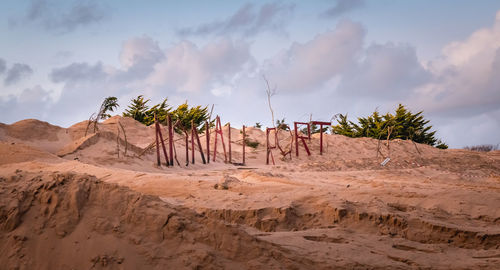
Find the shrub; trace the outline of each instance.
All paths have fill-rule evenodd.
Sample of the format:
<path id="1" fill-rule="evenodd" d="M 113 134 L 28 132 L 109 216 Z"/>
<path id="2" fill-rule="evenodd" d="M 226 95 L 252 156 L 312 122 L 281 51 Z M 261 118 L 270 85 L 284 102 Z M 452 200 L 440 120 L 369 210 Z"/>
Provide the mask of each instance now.
<path id="1" fill-rule="evenodd" d="M 191 107 L 186 103 L 179 105 L 174 111 L 167 103 L 167 98 L 164 99 L 163 102 L 155 105 L 150 108 L 147 104 L 150 100 L 149 99 L 145 100 L 143 96 L 140 95 L 136 98 L 131 100 L 131 103 L 123 114 L 123 116 L 131 117 L 140 122 L 148 126 L 154 124 L 154 115 L 156 114 L 157 118 L 160 123 L 166 123 L 167 117 L 170 114 L 173 123 L 179 122 L 175 130 L 176 132 L 181 133 L 184 131 L 189 131 L 191 128 L 191 121 L 194 121 L 195 126 L 197 127 L 204 123 L 207 120 L 209 115 L 207 107 L 197 106 Z M 205 128 L 205 125 L 200 130 L 201 133 Z"/>
<path id="2" fill-rule="evenodd" d="M 290 130 L 290 129 L 289 125 L 285 123 L 285 118 L 281 119 L 283 120 L 276 120 L 276 128 L 280 130 L 284 130 L 286 131 Z"/>
<path id="3" fill-rule="evenodd" d="M 209 115 L 208 111 L 208 107 L 195 106 L 190 108 L 186 101 L 186 103 L 179 105 L 171 114 L 172 120 L 174 124 L 177 121 L 179 121 L 179 125 L 177 129 L 176 127 L 176 132 L 180 133 L 183 131 L 187 131 L 191 130 L 191 123 L 193 120 L 195 128 L 204 123 L 208 119 Z M 204 125 L 199 131 L 200 132 L 206 129 Z"/>
<path id="4" fill-rule="evenodd" d="M 315 124 L 310 124 L 311 134 L 313 134 L 320 133 L 321 131 L 319 127 Z M 304 128 L 300 130 L 300 132 L 307 136 L 308 135 L 308 131 L 307 127 L 304 127 Z M 322 130 L 324 133 L 328 131 L 328 127 L 323 127 Z"/>
<path id="5" fill-rule="evenodd" d="M 402 105 L 400 103 L 394 114 L 388 113 L 382 116 L 376 111 L 367 117 L 359 117 L 357 123 L 347 120 L 347 115 L 338 114 L 337 123 L 339 124 L 332 126 L 332 133 L 343 135 L 350 137 L 370 137 L 378 139 L 397 139 L 412 140 L 416 142 L 438 147 L 444 149 L 448 147 L 445 143 L 435 138 L 436 131 L 431 131 L 432 126 L 428 126 L 429 120 L 424 119 L 422 111 L 413 114 Z"/>
<path id="6" fill-rule="evenodd" d="M 117 102 L 117 98 L 115 97 L 106 97 L 101 105 L 101 106 L 97 116 L 97 120 L 103 119 L 102 120 L 112 117 L 111 116 L 107 111 L 112 112 L 119 106 Z"/>
<path id="7" fill-rule="evenodd" d="M 257 141 L 252 141 L 246 138 L 245 140 L 245 144 L 250 147 L 255 148 L 257 148 L 260 143 Z"/>
<path id="8" fill-rule="evenodd" d="M 448 145 L 440 140 L 438 140 L 435 147 L 439 149 L 448 149 Z"/>
<path id="9" fill-rule="evenodd" d="M 483 152 L 487 152 L 494 151 L 499 149 L 498 146 L 500 145 L 483 144 L 485 145 L 468 146 L 464 147 L 464 149 L 474 151 Z"/>
<path id="10" fill-rule="evenodd" d="M 146 113 L 147 112 L 149 108 L 146 104 L 150 101 L 149 99 L 145 100 L 144 101 L 144 96 L 140 95 L 136 98 L 131 100 L 131 104 L 128 107 L 123 114 L 124 117 L 130 117 L 142 123 L 145 123 Z"/>

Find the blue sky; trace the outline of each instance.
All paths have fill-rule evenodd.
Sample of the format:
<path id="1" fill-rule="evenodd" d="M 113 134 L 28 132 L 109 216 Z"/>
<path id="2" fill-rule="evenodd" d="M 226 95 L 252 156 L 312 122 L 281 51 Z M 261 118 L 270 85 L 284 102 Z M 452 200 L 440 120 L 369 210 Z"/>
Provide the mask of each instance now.
<path id="1" fill-rule="evenodd" d="M 235 126 L 260 122 L 270 126 L 271 118 L 266 102 L 264 74 L 276 91 L 272 101 L 277 118 L 286 118 L 287 122 L 308 120 L 311 114 L 314 119 L 328 121 L 337 113 L 347 113 L 351 119 L 368 114 L 377 109 L 383 113 L 393 110 L 399 102 L 405 104 L 414 111 L 422 110 L 442 139 L 453 147 L 486 143 L 493 144 L 500 143 L 500 32 L 500 1 L 475 1 L 453 0 L 428 1 L 364 0 L 296 1 L 57 1 L 50 0 L 13 1 L 0 2 L 0 110 L 0 122 L 10 123 L 27 118 L 36 118 L 65 127 L 88 118 L 99 106 L 102 99 L 108 96 L 119 97 L 120 113 L 133 97 L 143 93 L 154 103 L 168 97 L 169 103 L 175 106 L 187 100 L 190 104 L 215 105 L 215 112 Z"/>

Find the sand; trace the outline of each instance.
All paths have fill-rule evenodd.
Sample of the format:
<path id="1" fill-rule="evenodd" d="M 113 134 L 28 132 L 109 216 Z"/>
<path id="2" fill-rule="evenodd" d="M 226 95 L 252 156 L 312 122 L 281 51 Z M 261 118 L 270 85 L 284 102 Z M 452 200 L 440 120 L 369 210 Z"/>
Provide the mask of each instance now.
<path id="1" fill-rule="evenodd" d="M 195 157 L 195 164 L 186 165 L 184 137 L 175 134 L 177 158 L 181 166 L 156 166 L 156 149 L 144 150 L 154 139 L 154 128 L 146 127 L 132 119 L 115 116 L 99 124 L 97 133 L 85 134 L 87 120 L 66 129 L 33 119 L 0 126 L 0 263 L 4 269 L 360 269 L 497 269 L 500 264 L 500 151 L 484 153 L 453 149 L 443 150 L 402 140 L 391 141 L 389 145 L 367 138 L 351 138 L 335 135 L 324 135 L 324 154 L 319 155 L 319 133 L 308 142 L 312 155 L 308 157 L 303 148 L 299 148 L 299 157 L 292 150 L 292 156 L 282 159 L 278 150 L 272 150 L 276 165 L 265 165 L 265 132 L 255 128 L 247 128 L 249 139 L 260 143 L 257 148 L 246 147 L 246 167 L 226 163 L 220 143 L 215 163 L 202 164 L 199 152 Z M 232 163 L 242 163 L 242 137 L 240 130 L 232 128 Z M 279 135 L 284 144 L 290 141 L 285 132 Z M 384 166 L 379 165 L 388 155 L 392 159 Z M 126 141 L 120 128 L 118 122 L 125 128 Z M 228 128 L 224 127 L 226 147 Z M 204 149 L 205 136 L 201 138 Z"/>

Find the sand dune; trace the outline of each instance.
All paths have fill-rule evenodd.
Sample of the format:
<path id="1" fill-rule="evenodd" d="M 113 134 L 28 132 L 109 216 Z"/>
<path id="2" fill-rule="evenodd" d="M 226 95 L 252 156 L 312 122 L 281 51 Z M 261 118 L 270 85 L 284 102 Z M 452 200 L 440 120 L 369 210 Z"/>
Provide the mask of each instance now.
<path id="1" fill-rule="evenodd" d="M 66 129 L 35 120 L 25 120 L 9 125 L 0 125 L 0 264 L 10 269 L 162 269 L 166 268 L 183 269 L 399 269 L 418 268 L 441 269 L 496 269 L 500 263 L 500 151 L 481 153 L 463 150 L 443 150 L 402 140 L 394 140 L 389 143 L 367 138 L 354 139 L 336 135 L 324 135 L 324 154 L 319 155 L 319 133 L 308 142 L 312 155 L 308 157 L 301 146 L 298 158 L 293 148 L 291 157 L 282 158 L 278 151 L 273 150 L 276 166 L 265 165 L 265 131 L 247 127 L 249 140 L 260 142 L 256 148 L 246 147 L 246 166 L 236 166 L 225 162 L 220 141 L 216 161 L 203 165 L 199 153 L 194 156 L 197 163 L 186 166 L 185 141 L 181 135 L 175 134 L 175 147 L 180 165 L 156 167 L 156 149 L 146 149 L 154 140 L 154 128 L 146 127 L 132 119 L 115 116 L 99 124 L 97 133 L 84 134 L 88 121 L 80 122 Z M 242 135 L 238 129 L 231 128 L 233 163 L 242 162 Z M 287 133 L 281 133 L 280 138 L 284 146 L 290 140 Z M 388 156 L 392 159 L 384 166 L 379 165 Z M 224 127 L 226 148 L 228 128 Z M 203 148 L 205 140 L 204 134 L 200 134 Z M 214 133 L 211 137 L 213 151 Z"/>

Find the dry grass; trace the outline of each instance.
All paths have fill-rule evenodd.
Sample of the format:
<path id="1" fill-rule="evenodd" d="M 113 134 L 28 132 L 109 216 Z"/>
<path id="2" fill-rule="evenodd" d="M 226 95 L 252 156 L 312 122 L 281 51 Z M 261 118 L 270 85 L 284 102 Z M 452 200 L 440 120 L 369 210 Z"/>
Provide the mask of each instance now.
<path id="1" fill-rule="evenodd" d="M 464 149 L 474 151 L 483 152 L 487 152 L 494 151 L 499 149 L 499 145 L 497 144 L 498 145 L 486 144 L 482 144 L 484 145 L 468 146 L 464 147 Z"/>

